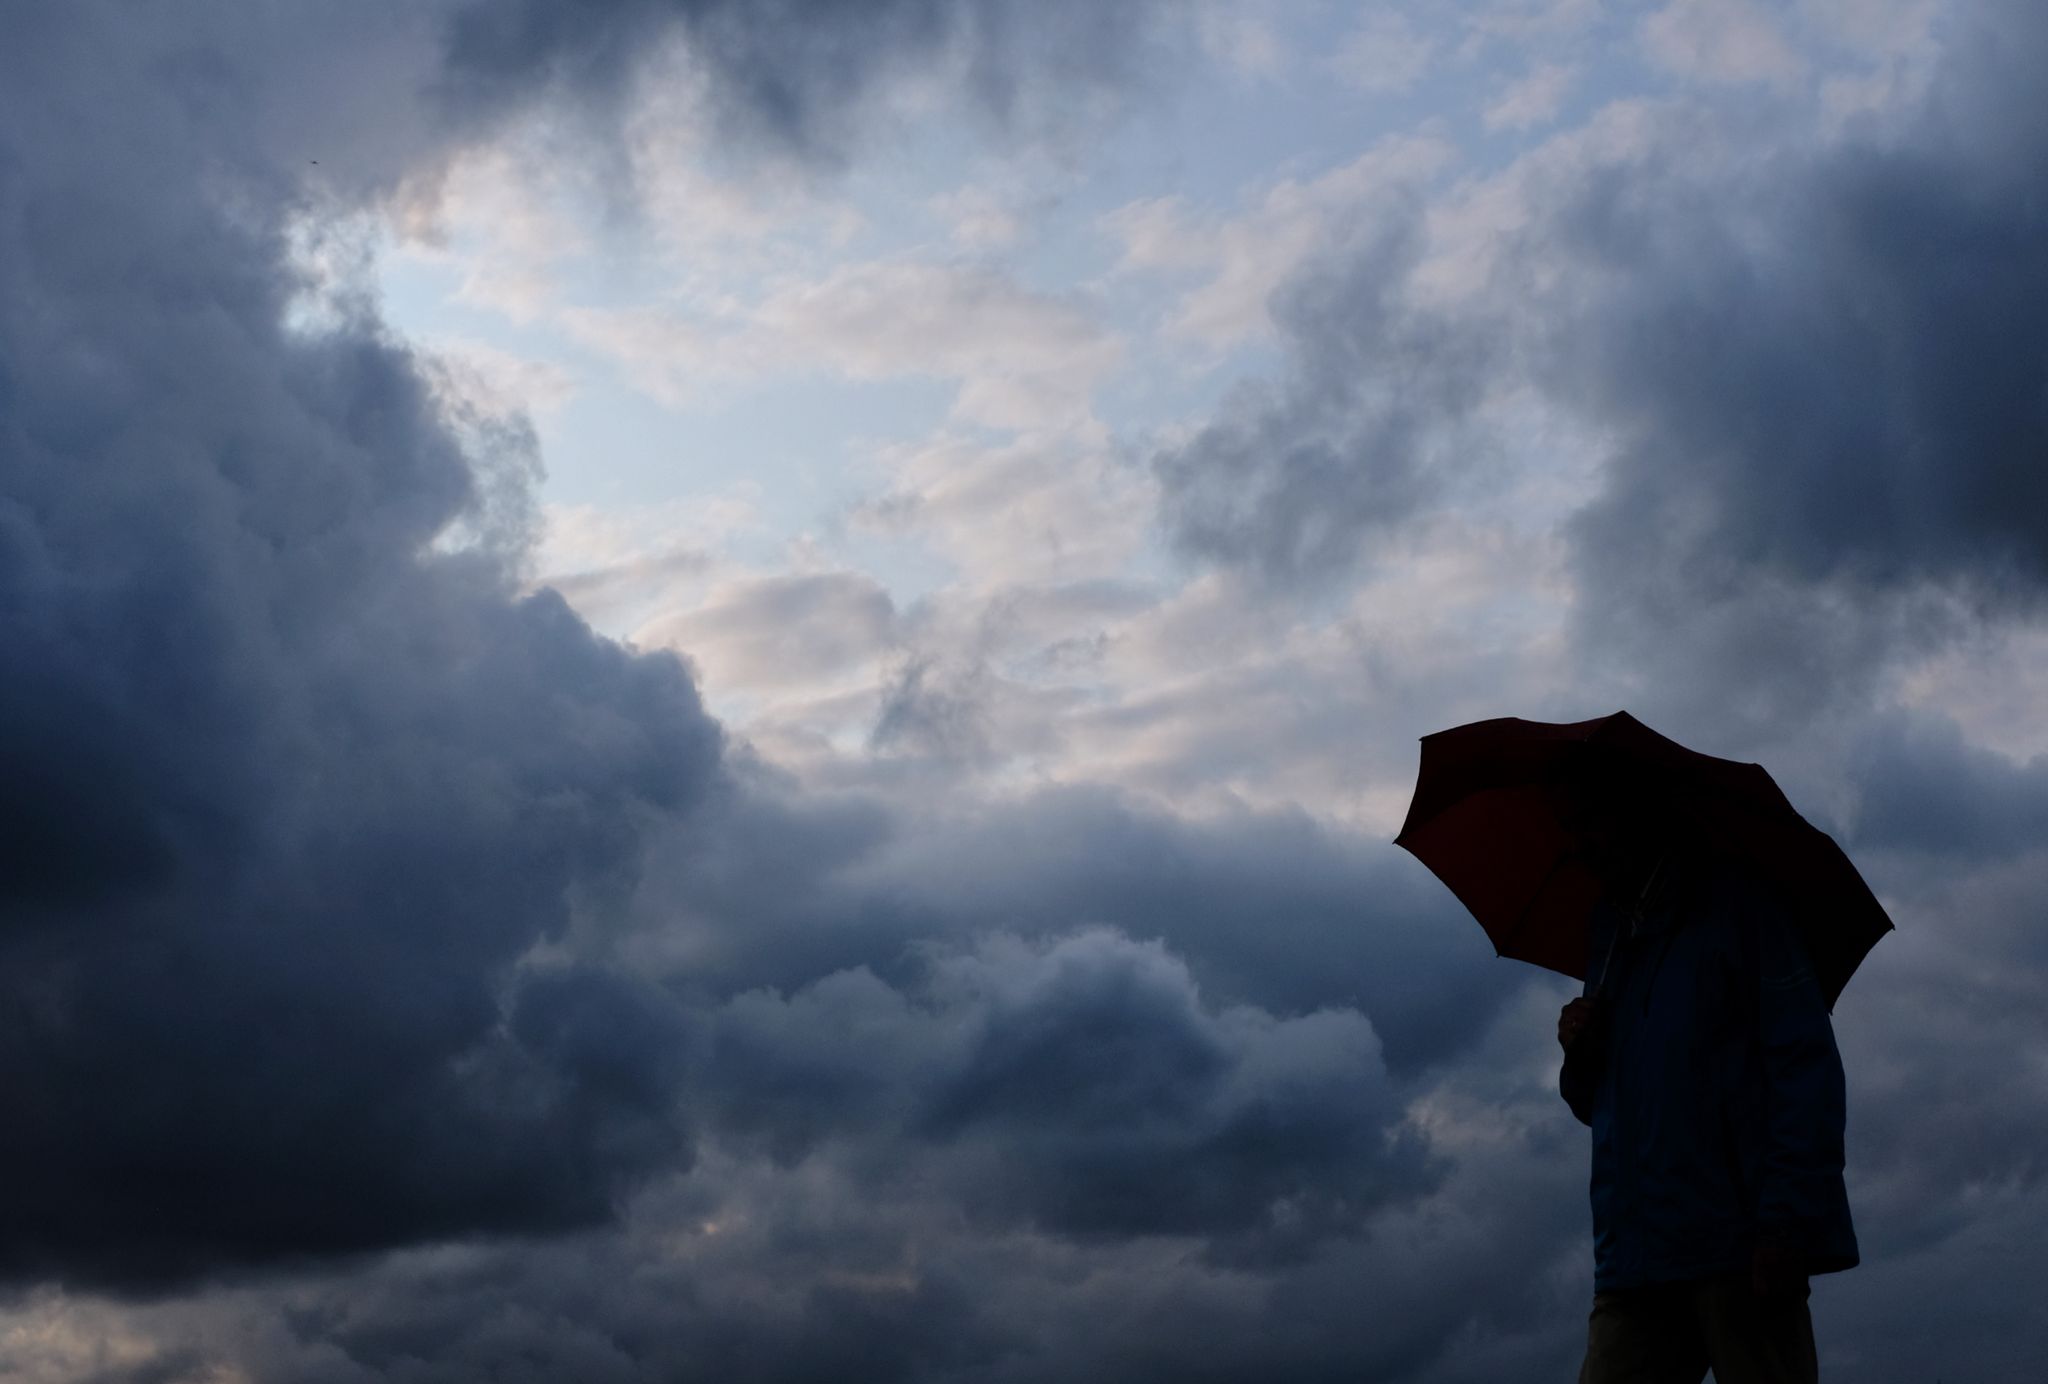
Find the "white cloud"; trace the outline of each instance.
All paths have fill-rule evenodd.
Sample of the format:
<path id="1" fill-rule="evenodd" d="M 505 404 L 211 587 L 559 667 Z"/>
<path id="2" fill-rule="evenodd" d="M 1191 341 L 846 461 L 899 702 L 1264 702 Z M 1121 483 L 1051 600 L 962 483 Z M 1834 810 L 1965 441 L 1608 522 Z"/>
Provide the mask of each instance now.
<path id="1" fill-rule="evenodd" d="M 1757 83 L 1786 84 L 1803 76 L 1806 67 L 1769 12 L 1749 0 L 1674 0 L 1667 7 L 1645 18 L 1640 29 L 1641 43 L 1652 61 L 1678 75 L 1706 82 L 1732 84 Z"/>
<path id="2" fill-rule="evenodd" d="M 1194 13 L 1197 40 L 1208 57 L 1243 77 L 1270 80 L 1284 72 L 1290 56 L 1267 0 L 1209 0 Z"/>
<path id="3" fill-rule="evenodd" d="M 535 585 L 553 587 L 588 621 L 614 637 L 625 638 L 659 611 L 693 606 L 712 583 L 729 578 L 735 566 L 727 551 L 736 539 L 761 534 L 757 489 L 750 481 L 740 481 L 721 493 L 692 495 L 688 500 L 611 510 L 592 505 L 552 505 L 544 507 Z"/>
<path id="4" fill-rule="evenodd" d="M 1023 220 L 1013 206 L 986 187 L 970 187 L 945 192 L 931 199 L 931 207 L 948 225 L 952 242 L 969 251 L 999 250 L 1013 245 L 1023 233 Z"/>
<path id="5" fill-rule="evenodd" d="M 544 125 L 516 127 L 496 140 L 473 147 L 402 186 L 385 209 L 402 258 L 455 273 L 455 300 L 499 314 L 514 323 L 530 323 L 542 317 L 557 299 L 563 266 L 594 248 L 584 212 L 593 194 L 579 162 L 561 157 Z"/>
<path id="6" fill-rule="evenodd" d="M 1485 108 L 1482 121 L 1489 130 L 1525 130 L 1553 121 L 1577 78 L 1576 70 L 1566 64 L 1543 62 L 1535 65 Z"/>
<path id="7" fill-rule="evenodd" d="M 729 580 L 711 588 L 696 606 L 660 615 L 637 630 L 633 641 L 643 647 L 668 647 L 688 656 L 702 671 L 708 690 L 779 693 L 829 686 L 871 669 L 895 640 L 896 610 L 887 592 L 871 577 L 851 571 L 777 573 Z"/>
<path id="8" fill-rule="evenodd" d="M 709 382 L 758 373 L 764 367 L 750 355 L 748 342 L 722 330 L 717 323 L 673 309 L 639 307 L 622 309 L 567 307 L 558 311 L 556 320 L 571 340 L 607 359 L 636 389 L 674 409 L 697 403 Z"/>
<path id="9" fill-rule="evenodd" d="M 1091 313 L 1070 299 L 1033 292 L 988 269 L 917 263 L 872 263 L 844 266 L 821 280 L 784 284 L 747 313 L 746 331 L 772 342 L 771 352 L 792 361 L 821 360 L 859 379 L 914 374 L 973 380 L 1040 380 L 1091 384 L 1120 360 L 1121 344 Z"/>
<path id="10" fill-rule="evenodd" d="M 1232 805 L 1305 808 L 1324 820 L 1391 837 L 1412 790 L 1413 737 L 1449 724 L 1495 715 L 1578 711 L 1563 630 L 1571 594 L 1556 541 L 1496 523 L 1440 516 L 1391 538 L 1380 573 L 1327 615 L 1300 611 L 1286 616 L 1230 577 L 1207 575 L 1117 626 L 1102 663 L 1103 692 L 1063 723 L 1066 755 L 1051 772 L 1081 780 L 1107 780 L 1149 794 L 1178 811 L 1201 813 Z"/>
<path id="11" fill-rule="evenodd" d="M 1968 637 L 1898 672 L 1897 695 L 1903 705 L 1939 713 L 1958 722 L 1970 742 L 1993 749 L 2017 761 L 2048 755 L 2048 724 L 2040 714 L 2041 689 L 2048 686 L 2048 626 L 1984 626 Z"/>
<path id="12" fill-rule="evenodd" d="M 1492 41 L 1515 45 L 1560 39 L 1587 28 L 1599 19 L 1602 0 L 1495 0 L 1490 4 L 1479 6 L 1463 19 L 1468 35 L 1460 50 L 1469 53 L 1479 42 Z"/>
<path id="13" fill-rule="evenodd" d="M 1827 40 L 1846 49 L 1859 65 L 1824 78 L 1821 97 L 1824 134 L 1839 138 L 1852 126 L 1879 123 L 1890 117 L 1909 117 L 1921 102 L 1942 54 L 1934 34 L 1941 7 L 1937 0 L 1804 0 L 1800 11 L 1808 26 Z"/>
<path id="14" fill-rule="evenodd" d="M 1624 168 L 1638 164 L 1657 149 L 1666 110 L 1654 103 L 1635 98 L 1609 102 L 1584 122 L 1553 133 L 1498 170 L 1483 177 L 1462 179 L 1429 205 L 1425 214 L 1426 242 L 1422 260 L 1415 270 L 1411 291 L 1419 302 L 1442 306 L 1488 292 L 1490 278 L 1502 254 L 1529 224 L 1552 190 L 1591 167 Z M 1695 156 L 1702 160 L 1718 157 L 1719 151 L 1705 140 L 1695 144 Z"/>
<path id="15" fill-rule="evenodd" d="M 688 404 L 709 380 L 754 378 L 821 368 L 864 381 L 918 375 L 962 382 L 959 414 L 974 421 L 1007 428 L 1075 426 L 1089 421 L 1093 389 L 1122 362 L 1123 343 L 1079 300 L 1031 291 L 989 268 L 915 262 L 855 262 L 813 279 L 785 279 L 754 301 L 725 301 L 711 316 L 678 308 L 570 309 L 561 318 L 575 339 L 613 359 L 641 389 L 673 405 Z"/>
<path id="16" fill-rule="evenodd" d="M 157 1313 L 132 1305 L 77 1298 L 49 1289 L 19 1297 L 0 1313 L 0 1359 L 6 1360 L 9 1377 L 30 1384 L 47 1384 L 147 1371 L 161 1346 L 155 1335 Z M 215 1377 L 228 1379 L 237 1377 L 222 1372 Z"/>
<path id="17" fill-rule="evenodd" d="M 635 202 L 634 214 L 649 230 L 674 290 L 710 297 L 754 275 L 830 258 L 864 228 L 865 220 L 836 187 L 808 176 L 787 160 L 759 156 L 743 161 L 722 158 L 711 134 L 716 127 L 703 62 L 679 46 L 668 51 L 640 90 L 622 131 Z"/>
<path id="18" fill-rule="evenodd" d="M 857 509 L 854 520 L 868 531 L 917 537 L 951 562 L 970 586 L 989 591 L 1022 582 L 1114 577 L 1148 539 L 1152 501 L 1150 474 L 1117 461 L 1100 442 L 1072 436 L 1025 436 L 992 446 L 955 435 L 942 435 L 920 444 L 888 450 L 878 459 L 891 478 L 886 492 Z"/>
<path id="19" fill-rule="evenodd" d="M 1941 11 L 1941 0 L 1799 0 L 1798 11 L 1805 23 L 1830 38 L 1871 57 L 1894 56 L 1928 45 L 1933 24 Z"/>
<path id="20" fill-rule="evenodd" d="M 525 413 L 548 414 L 567 404 L 578 386 L 575 374 L 557 361 L 526 355 L 466 335 L 427 338 L 420 343 L 432 353 L 458 397 L 493 414 Z"/>
<path id="21" fill-rule="evenodd" d="M 1123 244 L 1120 270 L 1201 274 L 1204 280 L 1181 300 L 1167 322 L 1169 332 L 1217 349 L 1270 331 L 1268 303 L 1274 291 L 1317 252 L 1327 247 L 1346 217 L 1380 198 L 1402 195 L 1436 177 L 1456 161 L 1457 148 L 1440 136 L 1396 135 L 1379 141 L 1363 155 L 1306 183 L 1288 178 L 1269 187 L 1253 209 L 1233 218 L 1204 217 L 1178 199 L 1152 199 L 1129 204 L 1104 218 L 1103 227 Z"/>
<path id="22" fill-rule="evenodd" d="M 1377 9 L 1361 22 L 1342 43 L 1331 64 L 1340 76 L 1356 89 L 1373 94 L 1398 94 L 1412 89 L 1428 71 L 1436 50 L 1435 40 L 1419 32 L 1407 15 L 1395 10 Z"/>

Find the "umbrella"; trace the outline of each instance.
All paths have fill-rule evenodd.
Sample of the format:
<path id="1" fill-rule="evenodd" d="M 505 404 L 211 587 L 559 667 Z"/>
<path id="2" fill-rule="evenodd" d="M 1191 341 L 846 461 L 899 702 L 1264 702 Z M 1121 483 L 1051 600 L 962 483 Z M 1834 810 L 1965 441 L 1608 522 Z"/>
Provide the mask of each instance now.
<path id="1" fill-rule="evenodd" d="M 1422 736 L 1420 770 L 1408 814 L 1395 842 L 1419 858 L 1472 911 L 1499 953 L 1584 980 L 1591 910 L 1604 885 L 1577 852 L 1563 785 L 1582 771 L 1597 770 L 1618 812 L 1660 812 L 1689 845 L 1749 861 L 1777 886 L 1800 927 L 1829 1008 L 1868 951 L 1894 924 L 1834 839 L 1801 818 L 1762 766 L 1701 754 L 1665 737 L 1625 712 L 1570 724 L 1497 717 Z"/>

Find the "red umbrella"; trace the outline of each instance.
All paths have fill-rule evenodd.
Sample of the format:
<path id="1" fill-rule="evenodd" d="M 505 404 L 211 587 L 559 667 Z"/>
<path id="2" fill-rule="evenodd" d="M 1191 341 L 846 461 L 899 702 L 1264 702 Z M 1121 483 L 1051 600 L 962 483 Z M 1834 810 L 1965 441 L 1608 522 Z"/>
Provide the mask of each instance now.
<path id="1" fill-rule="evenodd" d="M 1579 856 L 1562 784 L 1579 770 L 1597 766 L 1615 799 L 1606 806 L 1623 815 L 1654 810 L 1671 823 L 1689 845 L 1750 860 L 1783 892 L 1791 915 L 1799 920 L 1829 1008 L 1868 951 L 1894 924 L 1834 839 L 1801 818 L 1762 766 L 1705 755 L 1670 740 L 1623 711 L 1610 716 L 1561 725 L 1506 717 L 1476 722 L 1421 737 L 1421 763 L 1411 807 L 1395 842 L 1416 856 L 1468 907 L 1501 954 L 1584 979 L 1590 912 L 1603 887 L 1600 880 Z"/>

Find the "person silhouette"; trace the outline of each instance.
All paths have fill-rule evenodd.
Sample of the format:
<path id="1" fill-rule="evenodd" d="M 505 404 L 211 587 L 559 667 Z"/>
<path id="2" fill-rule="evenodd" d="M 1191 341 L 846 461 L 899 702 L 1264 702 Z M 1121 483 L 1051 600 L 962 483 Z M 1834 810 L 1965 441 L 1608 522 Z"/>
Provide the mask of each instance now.
<path id="1" fill-rule="evenodd" d="M 1699 1384 L 1710 1368 L 1719 1384 L 1811 1384 L 1819 1374 L 1809 1306 L 1810 1276 L 1854 1267 L 1859 1257 L 1844 1184 L 1844 1077 L 1824 998 L 1793 920 L 1767 880 L 1736 862 L 1692 843 L 1653 807 L 1617 813 L 1613 794 L 1582 780 L 1567 787 L 1568 819 L 1604 891 L 1591 916 L 1586 990 L 1559 1013 L 1560 1095 L 1592 1133 L 1590 1193 L 1595 1254 L 1594 1295 L 1580 1384 Z"/>

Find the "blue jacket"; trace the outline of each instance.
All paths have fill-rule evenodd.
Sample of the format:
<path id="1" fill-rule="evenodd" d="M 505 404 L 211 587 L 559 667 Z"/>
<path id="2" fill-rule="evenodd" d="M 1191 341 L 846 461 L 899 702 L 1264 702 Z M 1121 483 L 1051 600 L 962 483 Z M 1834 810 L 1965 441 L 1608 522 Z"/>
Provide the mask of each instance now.
<path id="1" fill-rule="evenodd" d="M 1826 1007 L 1796 929 L 1761 881 L 1728 864 L 1675 854 L 1665 859 L 1635 926 L 1629 924 L 1637 899 L 1603 901 L 1593 914 L 1588 989 L 1600 980 L 1595 1019 L 1569 1050 L 1560 1084 L 1566 1102 L 1593 1133 L 1591 1189 L 1597 1292 L 1745 1270 L 1758 1242 L 1777 1244 L 1799 1256 L 1809 1275 L 1854 1267 L 1858 1253 L 1844 1186 L 1844 1078 Z"/>

